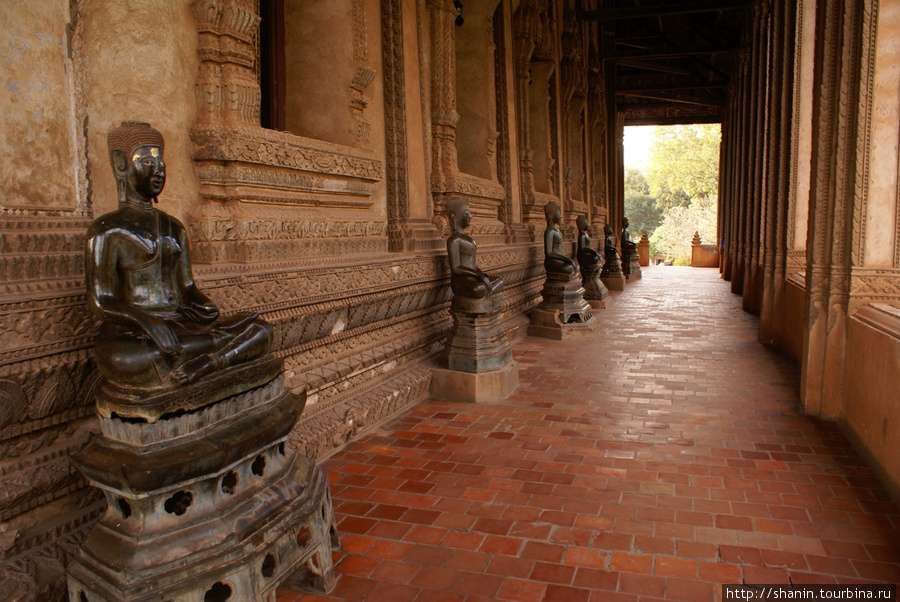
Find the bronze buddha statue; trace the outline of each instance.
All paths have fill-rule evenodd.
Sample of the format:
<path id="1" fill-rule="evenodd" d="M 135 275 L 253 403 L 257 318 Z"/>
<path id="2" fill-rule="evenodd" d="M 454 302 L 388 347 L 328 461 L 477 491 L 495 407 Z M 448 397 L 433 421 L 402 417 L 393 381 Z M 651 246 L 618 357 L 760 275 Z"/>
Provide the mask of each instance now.
<path id="1" fill-rule="evenodd" d="M 582 269 L 589 267 L 595 267 L 599 269 L 602 259 L 599 253 L 590 246 L 591 239 L 590 238 L 591 228 L 586 216 L 580 213 L 575 221 L 579 231 L 577 250 L 577 256 L 579 264 Z"/>
<path id="2" fill-rule="evenodd" d="M 447 246 L 451 275 L 451 289 L 454 295 L 474 299 L 482 299 L 504 289 L 502 278 L 492 278 L 476 266 L 475 258 L 477 246 L 472 237 L 463 231 L 471 224 L 472 215 L 469 210 L 467 200 L 456 198 L 447 202 L 446 208 L 452 233 L 447 240 Z"/>
<path id="3" fill-rule="evenodd" d="M 556 274 L 571 275 L 578 273 L 578 267 L 575 261 L 563 253 L 562 236 L 559 227 L 562 218 L 558 203 L 551 201 L 546 204 L 544 209 L 547 226 L 544 235 L 545 269 L 548 274 Z"/>
<path id="4" fill-rule="evenodd" d="M 629 229 L 629 221 L 627 217 L 623 217 L 622 242 L 621 240 L 622 248 L 622 257 L 633 254 L 637 254 L 637 245 L 634 241 Z"/>
<path id="5" fill-rule="evenodd" d="M 166 179 L 163 136 L 147 123 L 125 122 L 108 134 L 108 144 L 111 163 L 117 184 L 119 208 L 96 219 L 88 229 L 85 254 L 88 303 L 92 311 L 102 322 L 95 349 L 96 360 L 102 374 L 112 383 L 143 389 L 155 389 L 188 384 L 214 372 L 264 355 L 270 346 L 273 334 L 271 326 L 250 312 L 222 318 L 215 304 L 198 289 L 193 279 L 186 230 L 178 220 L 154 207 Z"/>

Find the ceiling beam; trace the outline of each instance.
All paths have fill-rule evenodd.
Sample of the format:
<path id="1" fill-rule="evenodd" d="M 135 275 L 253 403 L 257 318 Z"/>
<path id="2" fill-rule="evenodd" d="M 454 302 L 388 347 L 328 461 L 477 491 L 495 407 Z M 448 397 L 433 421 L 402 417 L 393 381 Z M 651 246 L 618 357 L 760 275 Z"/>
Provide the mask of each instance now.
<path id="1" fill-rule="evenodd" d="M 624 59 L 616 62 L 619 66 L 650 71 L 689 76 L 694 73 L 690 70 L 685 68 L 655 63 L 636 60 L 630 60 Z"/>
<path id="2" fill-rule="evenodd" d="M 594 10 L 585 10 L 580 12 L 580 18 L 587 21 L 612 21 L 629 19 L 663 17 L 664 16 L 703 13 L 739 9 L 753 0 L 682 0 L 675 2 L 671 1 L 632 7 L 613 8 Z"/>
<path id="3" fill-rule="evenodd" d="M 656 49 L 646 50 L 620 51 L 615 52 L 608 56 L 603 57 L 605 61 L 640 60 L 650 60 L 672 58 L 679 58 L 692 56 L 718 54 L 730 52 L 738 48 L 732 47 L 727 48 L 721 47 L 719 48 L 693 49 L 685 49 L 675 48 L 663 50 Z"/>
<path id="4" fill-rule="evenodd" d="M 725 106 L 725 101 L 717 99 L 704 99 L 686 95 L 658 93 L 644 92 L 631 92 L 625 93 L 617 91 L 616 93 L 625 96 L 678 103 L 702 106 L 708 106 L 722 108 Z"/>
<path id="5" fill-rule="evenodd" d="M 623 85 L 617 82 L 616 93 L 626 93 L 651 91 L 676 90 L 682 90 L 704 88 L 722 88 L 727 87 L 729 82 L 721 80 L 717 81 L 699 80 L 694 80 L 685 82 L 657 82 L 659 83 L 650 82 L 641 84 Z"/>

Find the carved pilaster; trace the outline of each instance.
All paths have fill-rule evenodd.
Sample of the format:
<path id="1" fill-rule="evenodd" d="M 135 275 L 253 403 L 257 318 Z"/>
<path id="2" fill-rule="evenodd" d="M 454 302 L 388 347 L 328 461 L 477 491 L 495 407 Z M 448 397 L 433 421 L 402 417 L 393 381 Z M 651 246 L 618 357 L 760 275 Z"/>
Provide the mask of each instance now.
<path id="1" fill-rule="evenodd" d="M 456 104 L 455 20 L 456 14 L 452 9 L 452 3 L 439 0 L 428 0 L 431 43 L 431 106 L 432 128 L 432 186 L 434 190 L 448 190 L 448 183 L 459 171 L 456 144 L 456 127 L 459 120 Z"/>
<path id="2" fill-rule="evenodd" d="M 515 87 L 515 96 L 517 119 L 517 134 L 520 176 L 520 186 L 523 204 L 523 209 L 535 204 L 535 191 L 533 153 L 530 143 L 530 130 L 527 117 L 530 110 L 529 86 L 531 82 L 529 65 L 531 53 L 534 48 L 534 44 L 526 38 L 516 38 L 514 51 Z"/>
<path id="3" fill-rule="evenodd" d="M 388 242 L 390 251 L 437 249 L 441 247 L 442 241 L 436 228 L 427 218 L 412 220 L 410 216 L 410 205 L 408 180 L 409 174 L 407 143 L 407 116 L 403 41 L 402 0 L 386 0 L 381 3 L 382 11 L 382 40 L 384 73 L 385 117 L 385 130 L 387 154 L 387 166 Z"/>
<path id="4" fill-rule="evenodd" d="M 853 247 L 860 240 L 854 237 L 854 220 L 859 214 L 860 190 L 867 185 L 867 156 L 868 122 L 871 109 L 871 76 L 860 77 L 874 45 L 874 12 L 870 3 L 859 0 L 838 1 L 826 0 L 818 12 L 817 35 L 817 55 L 822 76 L 813 119 L 817 144 L 813 149 L 809 236 L 811 243 L 807 269 L 809 330 L 805 347 L 801 391 L 806 412 L 825 417 L 836 417 L 841 413 L 844 356 L 851 284 L 850 270 L 854 259 Z"/>
<path id="5" fill-rule="evenodd" d="M 256 11 L 252 0 L 194 0 L 192 8 L 197 24 L 199 35 L 198 51 L 201 61 L 200 75 L 197 87 L 200 112 L 199 122 L 224 122 L 252 125 L 259 125 L 260 89 L 256 74 L 257 54 L 256 40 L 258 36 L 260 18 Z"/>

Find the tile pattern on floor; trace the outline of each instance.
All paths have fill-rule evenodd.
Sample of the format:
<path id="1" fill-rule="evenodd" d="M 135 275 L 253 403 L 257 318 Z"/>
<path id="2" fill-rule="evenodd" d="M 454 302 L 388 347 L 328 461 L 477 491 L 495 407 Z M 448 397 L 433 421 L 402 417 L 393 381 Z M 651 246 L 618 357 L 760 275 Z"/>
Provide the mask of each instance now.
<path id="1" fill-rule="evenodd" d="M 740 301 L 713 269 L 651 267 L 597 315 L 602 327 L 592 340 L 562 342 L 526 337 L 513 345 L 521 384 L 506 402 L 468 405 L 437 399 L 419 406 L 338 452 L 323 464 L 330 475 L 342 544 L 334 556 L 340 581 L 328 597 L 280 590 L 277 602 L 322 600 L 411 601 L 539 600 L 625 602 L 718 600 L 721 583 L 809 583 L 900 582 L 900 509 L 836 427 L 803 415 L 798 406 L 798 367 L 756 342 L 757 318 L 740 310 Z"/>

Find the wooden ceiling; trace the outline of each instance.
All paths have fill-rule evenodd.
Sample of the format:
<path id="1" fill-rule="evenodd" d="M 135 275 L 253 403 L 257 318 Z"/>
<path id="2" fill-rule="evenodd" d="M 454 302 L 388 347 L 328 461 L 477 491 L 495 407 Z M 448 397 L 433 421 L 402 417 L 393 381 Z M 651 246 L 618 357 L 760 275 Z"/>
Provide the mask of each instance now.
<path id="1" fill-rule="evenodd" d="M 746 45 L 745 26 L 752 17 L 753 0 L 606 0 L 598 10 L 578 10 L 583 20 L 597 23 L 602 36 L 603 57 L 613 69 L 618 109 L 625 111 L 625 125 L 662 125 L 721 121 L 728 87 L 737 64 L 737 51 L 742 44 Z"/>

